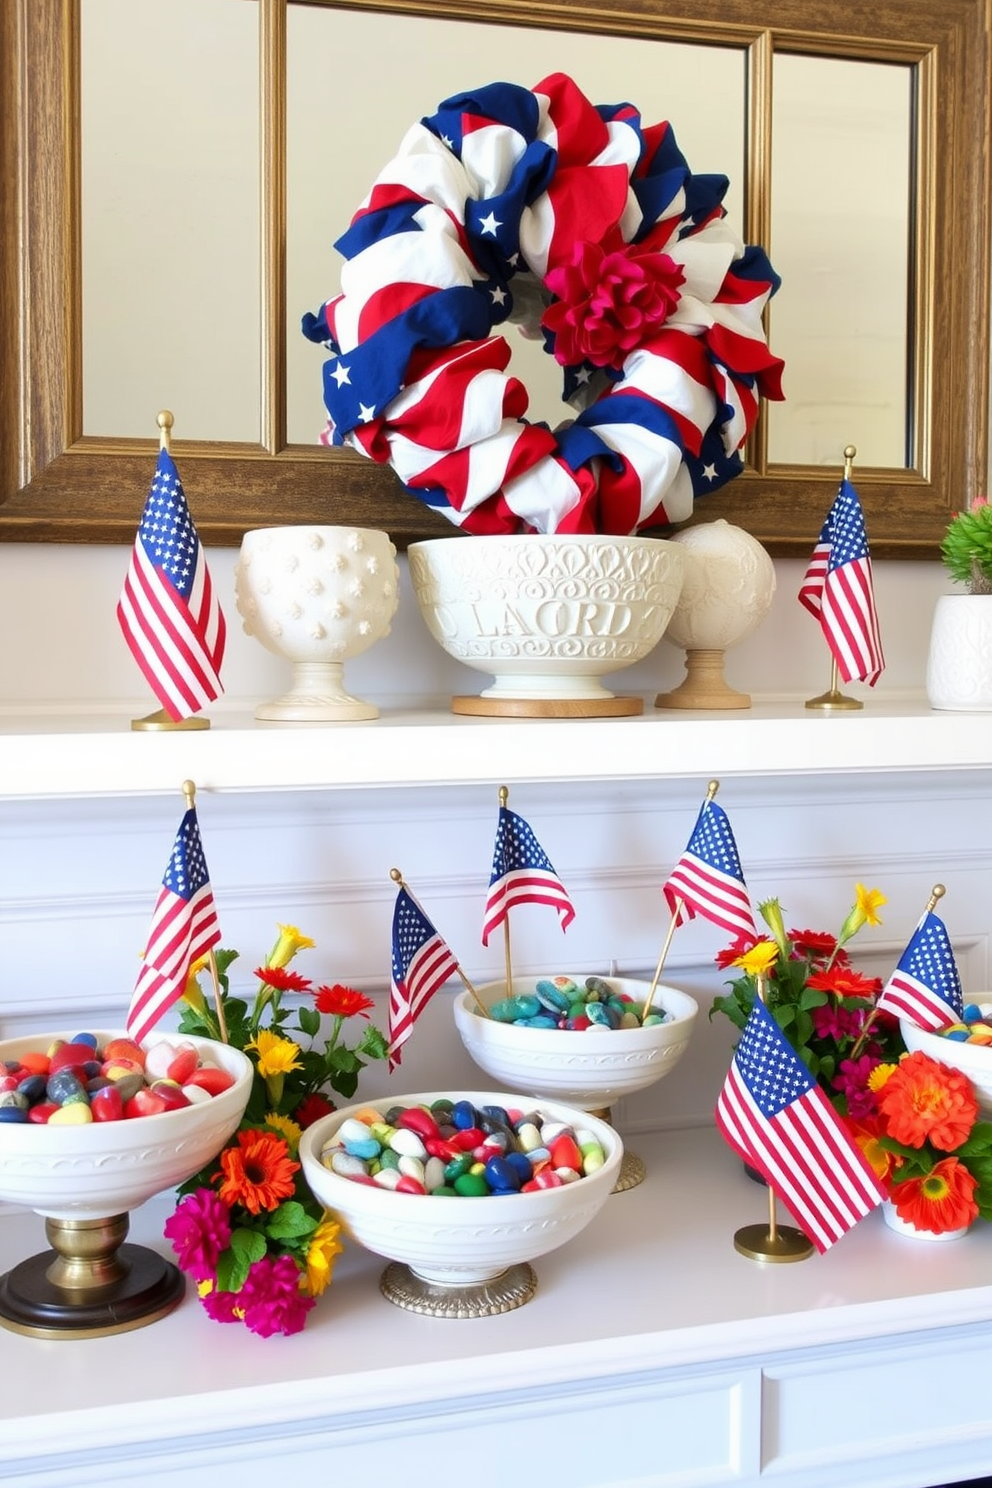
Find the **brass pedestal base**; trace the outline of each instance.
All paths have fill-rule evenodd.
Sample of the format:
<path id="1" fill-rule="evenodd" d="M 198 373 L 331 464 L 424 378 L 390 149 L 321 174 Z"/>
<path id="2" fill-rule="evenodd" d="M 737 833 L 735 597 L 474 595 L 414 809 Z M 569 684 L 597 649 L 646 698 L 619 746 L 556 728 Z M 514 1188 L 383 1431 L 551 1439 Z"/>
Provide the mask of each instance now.
<path id="1" fill-rule="evenodd" d="M 185 1294 L 185 1280 L 176 1266 L 145 1247 L 123 1243 L 129 1227 L 127 1214 L 94 1221 L 46 1220 L 46 1233 L 53 1249 L 23 1261 L 0 1278 L 0 1326 L 25 1335 L 43 1338 L 92 1338 L 128 1331 L 151 1323 L 175 1309 Z"/>
<path id="2" fill-rule="evenodd" d="M 405 1310 L 444 1319 L 461 1319 L 494 1316 L 512 1311 L 527 1303 L 536 1293 L 537 1278 L 529 1263 L 514 1264 L 491 1280 L 461 1284 L 446 1284 L 429 1281 L 417 1275 L 405 1263 L 391 1262 L 380 1278 L 380 1290 L 387 1300 Z"/>
<path id="3" fill-rule="evenodd" d="M 842 694 L 836 688 L 832 688 L 826 692 L 805 702 L 805 708 L 827 711 L 848 711 L 861 710 L 864 706 L 862 700 Z"/>
<path id="4" fill-rule="evenodd" d="M 627 1191 L 641 1184 L 646 1179 L 646 1167 L 642 1159 L 636 1154 L 625 1148 L 622 1155 L 619 1173 L 611 1193 L 619 1193 Z M 591 1109 L 588 1113 L 613 1126 L 610 1107 Z"/>
<path id="5" fill-rule="evenodd" d="M 636 716 L 644 713 L 644 703 L 641 697 L 606 697 L 601 699 L 503 698 L 467 695 L 455 695 L 451 702 L 451 711 L 456 714 L 478 716 L 552 718 L 570 718 Z"/>
<path id="6" fill-rule="evenodd" d="M 163 708 L 131 722 L 131 731 L 189 731 L 210 729 L 210 719 L 197 714 L 180 720 L 173 720 Z"/>
<path id="7" fill-rule="evenodd" d="M 799 1229 L 789 1226 L 776 1226 L 774 1232 L 767 1223 L 744 1226 L 734 1234 L 734 1247 L 739 1253 L 751 1259 L 776 1263 L 804 1260 L 813 1254 L 814 1247 L 805 1234 Z"/>

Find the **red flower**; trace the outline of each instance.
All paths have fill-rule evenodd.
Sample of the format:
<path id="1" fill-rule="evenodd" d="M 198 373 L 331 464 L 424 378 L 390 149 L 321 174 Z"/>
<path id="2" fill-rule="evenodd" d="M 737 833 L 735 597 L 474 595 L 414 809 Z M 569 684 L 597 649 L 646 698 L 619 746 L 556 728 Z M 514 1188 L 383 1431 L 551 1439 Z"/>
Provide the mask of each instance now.
<path id="1" fill-rule="evenodd" d="M 302 1099 L 293 1114 L 292 1118 L 301 1129 L 305 1129 L 324 1116 L 329 1114 L 336 1108 L 332 1102 L 319 1092 L 313 1092 Z"/>
<path id="2" fill-rule="evenodd" d="M 921 1148 L 927 1140 L 940 1150 L 953 1152 L 965 1142 L 980 1112 L 969 1079 L 959 1071 L 939 1064 L 918 1051 L 903 1057 L 882 1088 L 878 1102 L 879 1110 L 887 1120 L 889 1135 L 904 1145 Z"/>
<path id="3" fill-rule="evenodd" d="M 315 1008 L 323 1014 L 332 1016 L 349 1017 L 357 1015 L 368 1017 L 369 1012 L 375 1005 L 373 999 L 355 990 L 335 983 L 332 987 L 324 985 L 317 988 L 315 996 Z"/>
<path id="4" fill-rule="evenodd" d="M 825 932 L 807 930 L 789 930 L 789 937 L 796 953 L 802 957 L 829 957 L 835 949 L 836 941 L 834 936 Z"/>
<path id="5" fill-rule="evenodd" d="M 830 970 L 811 973 L 807 979 L 807 986 L 812 989 L 831 993 L 840 997 L 854 997 L 873 998 L 881 989 L 881 979 L 869 977 L 853 969 L 835 964 Z"/>
<path id="6" fill-rule="evenodd" d="M 255 969 L 255 976 L 267 985 L 278 991 L 306 992 L 312 987 L 312 980 L 284 967 L 262 967 Z"/>
<path id="7" fill-rule="evenodd" d="M 902 1181 L 892 1189 L 892 1197 L 899 1217 L 921 1230 L 938 1233 L 969 1226 L 979 1213 L 973 1195 L 978 1182 L 956 1157 L 947 1157 L 937 1162 L 926 1176 Z"/>
<path id="8" fill-rule="evenodd" d="M 614 248 L 587 241 L 576 243 L 571 263 L 551 269 L 545 277 L 546 287 L 558 297 L 542 316 L 542 326 L 555 336 L 554 357 L 566 367 L 587 360 L 596 366 L 621 369 L 627 355 L 645 342 L 649 331 L 659 329 L 678 305 L 685 276 L 681 267 L 669 256 L 649 247 L 624 244 L 617 236 Z"/>

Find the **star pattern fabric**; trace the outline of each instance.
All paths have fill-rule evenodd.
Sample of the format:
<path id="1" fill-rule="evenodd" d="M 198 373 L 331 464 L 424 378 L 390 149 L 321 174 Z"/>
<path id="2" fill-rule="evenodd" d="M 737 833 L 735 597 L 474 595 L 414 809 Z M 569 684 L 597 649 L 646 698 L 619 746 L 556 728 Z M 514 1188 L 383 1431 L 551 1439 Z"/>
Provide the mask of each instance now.
<path id="1" fill-rule="evenodd" d="M 963 1016 L 963 995 L 954 952 L 944 922 L 929 910 L 921 919 L 896 968 L 878 999 L 876 1008 L 906 1019 L 922 1029 L 935 1032 L 961 1021 Z"/>

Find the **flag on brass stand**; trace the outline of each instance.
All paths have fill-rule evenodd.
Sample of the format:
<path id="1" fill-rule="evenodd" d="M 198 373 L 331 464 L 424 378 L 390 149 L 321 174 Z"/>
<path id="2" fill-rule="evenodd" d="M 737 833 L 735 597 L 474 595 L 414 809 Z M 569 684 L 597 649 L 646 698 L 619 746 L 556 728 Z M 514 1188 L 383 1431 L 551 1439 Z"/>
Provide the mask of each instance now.
<path id="1" fill-rule="evenodd" d="M 487 946 L 490 933 L 506 920 L 512 906 L 528 903 L 545 904 L 557 909 L 563 932 L 575 917 L 574 908 L 563 884 L 528 823 L 505 805 L 500 804 L 490 883 L 485 910 L 482 943 Z"/>
<path id="2" fill-rule="evenodd" d="M 822 528 L 799 591 L 799 601 L 818 621 L 843 681 L 862 680 L 873 686 L 885 668 L 874 597 L 871 561 L 861 504 L 853 486 L 846 475 Z"/>
<path id="3" fill-rule="evenodd" d="M 686 849 L 662 889 L 676 927 L 699 913 L 733 934 L 758 935 L 733 833 L 726 812 L 708 797 L 701 809 Z"/>
<path id="4" fill-rule="evenodd" d="M 168 449 L 163 446 L 140 523 L 116 613 L 128 647 L 166 713 L 174 722 L 191 716 L 223 693 L 220 672 L 225 648 L 226 626 L 177 470 Z"/>
<path id="5" fill-rule="evenodd" d="M 414 1023 L 432 996 L 459 968 L 456 958 L 404 884 L 400 884 L 394 909 L 392 935 L 392 968 L 389 1013 L 389 1065 L 390 1073 L 400 1062 L 400 1049 L 412 1032 Z"/>
<path id="6" fill-rule="evenodd" d="M 791 1046 L 764 1003 L 757 999 L 739 1042 L 716 1106 L 716 1124 L 727 1142 L 746 1163 L 758 1170 L 821 1254 L 887 1196 L 864 1156 L 848 1135 L 832 1105 Z"/>
<path id="7" fill-rule="evenodd" d="M 177 833 L 154 910 L 143 964 L 133 993 L 126 1025 L 128 1035 L 140 1042 L 184 992 L 192 964 L 219 942 L 221 935 L 194 805 L 188 806 Z"/>
<path id="8" fill-rule="evenodd" d="M 896 968 L 877 1000 L 876 1010 L 890 1013 L 934 1033 L 963 1019 L 963 996 L 955 957 L 945 925 L 937 915 L 928 910 L 920 920 Z"/>

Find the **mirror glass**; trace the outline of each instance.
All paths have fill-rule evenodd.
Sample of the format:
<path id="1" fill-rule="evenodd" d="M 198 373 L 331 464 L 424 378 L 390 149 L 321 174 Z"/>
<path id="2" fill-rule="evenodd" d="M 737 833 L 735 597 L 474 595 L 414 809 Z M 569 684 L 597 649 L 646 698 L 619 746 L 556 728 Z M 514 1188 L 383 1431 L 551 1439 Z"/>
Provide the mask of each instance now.
<path id="1" fill-rule="evenodd" d="M 227 0 L 84 0 L 81 11 L 81 200 L 83 432 L 95 436 L 155 436 L 157 411 L 169 407 L 183 439 L 260 440 L 261 333 L 259 103 L 259 36 L 257 6 Z"/>
<path id="2" fill-rule="evenodd" d="M 450 95 L 501 79 L 531 88 L 555 70 L 567 73 L 594 104 L 633 103 L 646 125 L 668 120 L 693 173 L 721 173 L 731 179 L 725 202 L 733 228 L 743 236 L 745 96 L 745 57 L 740 49 L 490 25 L 294 5 L 289 10 L 287 44 L 287 321 L 288 437 L 291 443 L 314 443 L 324 425 L 320 369 L 326 353 L 300 336 L 299 318 L 339 292 L 341 260 L 333 245 L 370 189 L 379 171 L 393 159 L 406 131 Z M 561 371 L 538 342 L 527 341 L 512 324 L 502 330 L 512 350 L 511 370 L 531 393 L 528 417 L 555 425 L 570 413 L 561 400 Z M 345 53 L 348 67 L 329 69 L 326 59 Z"/>
<path id="3" fill-rule="evenodd" d="M 908 394 L 910 288 L 914 280 L 911 262 L 912 74 L 910 67 L 779 53 L 773 62 L 772 135 L 771 258 L 784 283 L 770 306 L 770 344 L 786 362 L 785 403 L 768 405 L 768 456 L 771 463 L 837 465 L 838 451 L 854 443 L 861 466 L 904 467 L 910 464 Z"/>

